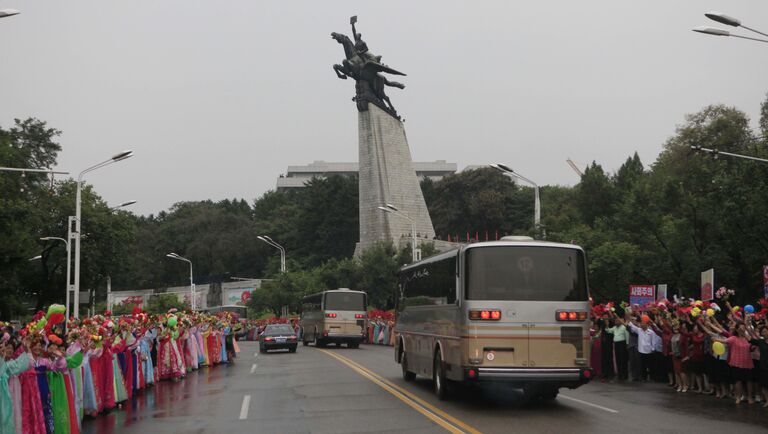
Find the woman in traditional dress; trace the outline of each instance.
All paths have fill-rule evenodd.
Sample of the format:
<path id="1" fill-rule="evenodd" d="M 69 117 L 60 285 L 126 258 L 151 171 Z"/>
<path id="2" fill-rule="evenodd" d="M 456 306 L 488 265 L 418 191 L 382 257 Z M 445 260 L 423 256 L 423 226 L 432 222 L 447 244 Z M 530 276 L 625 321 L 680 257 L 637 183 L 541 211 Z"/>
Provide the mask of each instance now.
<path id="1" fill-rule="evenodd" d="M 211 328 L 210 323 L 209 325 L 204 326 L 204 330 L 202 334 L 204 345 L 204 350 L 205 360 L 204 364 L 207 366 L 212 366 L 213 362 L 211 356 L 213 349 L 215 337 Z"/>
<path id="2" fill-rule="evenodd" d="M 119 357 L 124 357 L 124 353 L 126 345 L 124 340 L 118 334 L 112 347 L 113 351 L 112 358 L 113 382 L 114 394 L 115 403 L 119 404 L 127 400 L 128 397 L 125 385 L 125 381 L 120 364 Z"/>
<path id="3" fill-rule="evenodd" d="M 25 434 L 46 434 L 46 426 L 40 393 L 35 365 L 35 359 L 43 356 L 43 348 L 39 340 L 32 338 L 28 338 L 28 345 L 32 358 L 30 368 L 20 374 L 22 419 L 21 431 Z"/>
<path id="4" fill-rule="evenodd" d="M 103 344 L 101 357 L 99 357 L 100 383 L 102 395 L 100 411 L 109 410 L 116 407 L 116 391 L 114 386 L 115 380 L 114 365 L 113 361 L 114 357 L 113 353 L 112 338 L 107 334 L 103 334 Z"/>
<path id="5" fill-rule="evenodd" d="M 230 331 L 229 327 L 225 327 L 221 330 L 220 339 L 221 348 L 220 353 L 220 359 L 221 363 L 228 363 L 227 353 L 226 348 L 226 338 Z"/>
<path id="6" fill-rule="evenodd" d="M 70 422 L 73 410 L 70 404 L 74 398 L 72 397 L 71 387 L 67 388 L 67 382 L 64 373 L 67 369 L 76 368 L 81 364 L 83 359 L 82 352 L 78 351 L 71 357 L 66 357 L 60 348 L 61 340 L 56 341 L 52 338 L 56 336 L 53 335 L 48 339 L 51 340 L 48 351 L 52 358 L 43 360 L 50 360 L 47 364 L 48 369 L 46 373 L 50 395 L 50 400 L 52 409 L 54 429 L 53 433 L 58 434 L 62 433 L 67 434 L 71 433 L 72 426 Z M 77 434 L 80 431 L 76 430 L 73 434 Z"/>
<path id="7" fill-rule="evenodd" d="M 140 340 L 140 347 L 143 373 L 145 385 L 154 384 L 154 368 L 151 353 L 152 342 L 154 341 L 154 335 L 151 330 L 146 330 Z"/>
<path id="8" fill-rule="evenodd" d="M 84 355 L 82 377 L 82 385 L 83 397 L 81 411 L 81 415 L 95 415 L 98 411 L 98 405 L 96 395 L 96 390 L 91 359 L 94 355 L 95 351 L 92 347 L 90 336 L 86 336 L 81 339 Z"/>
<path id="9" fill-rule="evenodd" d="M 158 343 L 158 364 L 157 368 L 159 379 L 179 379 L 182 375 L 182 367 L 177 346 L 172 336 L 172 332 L 169 327 L 159 332 Z"/>
<path id="10" fill-rule="evenodd" d="M 7 334 L 3 336 L 3 342 L 0 346 L 0 433 L 5 434 L 15 434 L 17 430 L 16 420 L 14 418 L 14 405 L 19 406 L 22 401 L 14 399 L 9 388 L 9 378 L 16 378 L 25 371 L 29 369 L 32 361 L 28 353 L 24 352 L 15 359 L 11 359 L 14 349 L 10 342 L 10 335 Z"/>

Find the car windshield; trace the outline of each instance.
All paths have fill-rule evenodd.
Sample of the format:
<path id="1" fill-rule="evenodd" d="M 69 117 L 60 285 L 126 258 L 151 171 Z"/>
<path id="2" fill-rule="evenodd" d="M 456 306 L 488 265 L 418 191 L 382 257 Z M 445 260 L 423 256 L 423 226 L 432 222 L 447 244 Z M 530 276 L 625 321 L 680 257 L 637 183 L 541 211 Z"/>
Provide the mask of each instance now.
<path id="1" fill-rule="evenodd" d="M 468 249 L 466 254 L 467 284 L 466 298 L 473 300 L 556 301 L 587 301 L 587 290 L 584 257 L 580 250 L 564 248 L 548 247 L 500 246 Z"/>
<path id="2" fill-rule="evenodd" d="M 357 292 L 328 292 L 325 296 L 325 310 L 352 311 L 365 311 L 365 294 Z"/>
<path id="3" fill-rule="evenodd" d="M 294 332 L 293 328 L 287 325 L 281 325 L 277 326 L 269 326 L 266 328 L 264 333 L 268 335 L 291 334 L 295 333 Z"/>

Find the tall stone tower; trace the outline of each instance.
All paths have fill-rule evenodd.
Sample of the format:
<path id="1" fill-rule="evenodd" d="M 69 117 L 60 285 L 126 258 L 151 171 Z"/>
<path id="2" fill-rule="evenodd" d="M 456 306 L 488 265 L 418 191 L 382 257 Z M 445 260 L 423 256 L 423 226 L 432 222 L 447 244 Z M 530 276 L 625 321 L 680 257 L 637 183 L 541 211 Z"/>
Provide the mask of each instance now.
<path id="1" fill-rule="evenodd" d="M 358 111 L 359 145 L 359 198 L 360 240 L 355 251 L 358 255 L 378 242 L 392 241 L 396 246 L 409 243 L 411 238 L 412 226 L 420 239 L 433 240 L 435 233 L 413 165 L 403 123 L 383 89 L 388 86 L 403 89 L 405 85 L 390 80 L 381 73 L 405 76 L 381 62 L 381 57 L 371 53 L 355 27 L 357 16 L 350 19 L 354 41 L 342 34 L 332 32 L 331 37 L 343 46 L 346 59 L 332 67 L 340 79 L 354 78 L 356 85 L 356 94 L 354 98 Z M 400 211 L 396 214 L 383 212 L 378 208 L 386 204 L 392 204 Z"/>
<path id="2" fill-rule="evenodd" d="M 359 197 L 360 241 L 356 251 L 361 252 L 377 242 L 391 240 L 396 246 L 411 239 L 411 223 L 406 217 L 381 211 L 378 207 L 389 203 L 398 208 L 401 213 L 412 220 L 419 238 L 433 239 L 435 234 L 418 179 L 412 167 L 411 155 L 402 121 L 371 103 L 368 110 L 358 113 L 359 143 Z"/>

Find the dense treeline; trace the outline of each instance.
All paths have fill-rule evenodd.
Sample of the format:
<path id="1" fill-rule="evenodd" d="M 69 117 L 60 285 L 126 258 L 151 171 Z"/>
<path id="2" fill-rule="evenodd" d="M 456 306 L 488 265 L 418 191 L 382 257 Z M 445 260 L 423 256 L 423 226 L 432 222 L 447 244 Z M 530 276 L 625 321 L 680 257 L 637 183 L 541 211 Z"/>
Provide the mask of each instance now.
<path id="1" fill-rule="evenodd" d="M 424 181 L 422 188 L 439 238 L 515 234 L 544 236 L 551 241 L 576 242 L 588 249 L 591 287 L 597 298 L 625 299 L 629 283 L 668 283 L 672 292 L 696 295 L 700 272 L 713 266 L 717 285 L 736 287 L 743 297 L 753 299 L 762 291 L 762 265 L 768 263 L 768 232 L 763 217 L 768 214 L 768 165 L 728 157 L 714 158 L 691 152 L 691 145 L 768 158 L 768 100 L 763 104 L 759 132 L 751 130 L 747 116 L 735 108 L 717 105 L 688 116 L 651 165 L 645 166 L 635 153 L 614 173 L 608 173 L 594 161 L 575 187 L 542 186 L 542 230 L 533 234 L 533 191 L 518 185 L 491 169 L 472 170 L 449 176 L 438 182 Z M 241 200 L 182 202 L 156 215 L 138 217 L 124 211 L 114 211 L 87 185 L 83 193 L 83 251 L 82 288 L 95 288 L 102 299 L 107 275 L 111 276 L 114 288 L 128 289 L 184 285 L 189 271 L 184 264 L 164 257 L 173 251 L 192 260 L 198 284 L 235 277 L 272 277 L 277 279 L 251 300 L 257 309 L 277 311 L 283 305 L 294 306 L 300 295 L 327 287 L 351 287 L 370 291 L 372 305 L 391 307 L 395 269 L 408 259 L 408 251 L 399 252 L 392 246 L 378 246 L 358 260 L 351 259 L 358 238 L 357 179 L 346 176 L 312 180 L 306 188 L 283 192 L 269 191 L 251 203 Z M 38 306 L 64 299 L 64 244 L 38 241 L 41 236 L 66 236 L 66 216 L 74 214 L 74 182 L 50 180 L 42 175 L 0 172 L 0 316 L 6 317 L 22 308 L 21 300 L 35 300 Z M 15 167 L 52 167 L 61 148 L 55 141 L 60 132 L 33 118 L 0 130 L 0 165 Z M 287 248 L 289 272 L 280 276 L 278 251 L 256 238 L 267 234 Z M 41 261 L 29 262 L 27 258 L 41 254 Z"/>

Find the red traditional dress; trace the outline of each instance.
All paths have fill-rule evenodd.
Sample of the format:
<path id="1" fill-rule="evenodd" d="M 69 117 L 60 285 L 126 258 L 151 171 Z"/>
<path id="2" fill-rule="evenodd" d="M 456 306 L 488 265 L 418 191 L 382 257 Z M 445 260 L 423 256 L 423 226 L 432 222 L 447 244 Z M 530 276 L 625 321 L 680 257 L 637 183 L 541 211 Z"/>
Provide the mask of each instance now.
<path id="1" fill-rule="evenodd" d="M 31 368 L 20 375 L 22 402 L 22 432 L 26 434 L 46 434 L 45 420 L 37 381 L 37 377 L 35 369 Z"/>
<path id="2" fill-rule="evenodd" d="M 157 359 L 158 365 L 156 369 L 159 379 L 173 379 L 182 377 L 183 370 L 181 358 L 176 342 L 171 338 L 169 330 L 165 330 L 158 338 L 158 354 Z"/>
<path id="3" fill-rule="evenodd" d="M 113 356 L 111 342 L 105 339 L 102 355 L 99 358 L 99 367 L 100 383 L 102 395 L 102 405 L 99 410 L 108 410 L 116 407 L 115 394 Z"/>

